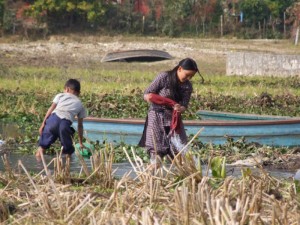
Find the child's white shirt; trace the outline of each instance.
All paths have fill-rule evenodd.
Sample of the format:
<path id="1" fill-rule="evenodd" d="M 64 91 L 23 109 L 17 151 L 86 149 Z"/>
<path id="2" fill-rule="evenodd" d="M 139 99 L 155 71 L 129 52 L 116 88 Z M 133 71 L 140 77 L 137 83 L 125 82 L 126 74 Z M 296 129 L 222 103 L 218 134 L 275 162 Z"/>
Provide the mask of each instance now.
<path id="1" fill-rule="evenodd" d="M 88 115 L 86 115 L 86 111 L 81 101 L 76 95 L 69 93 L 60 93 L 55 96 L 53 100 L 53 103 L 58 104 L 53 112 L 54 113 L 60 118 L 69 120 L 72 122 L 74 121 L 76 116 L 79 118 L 84 118 Z"/>

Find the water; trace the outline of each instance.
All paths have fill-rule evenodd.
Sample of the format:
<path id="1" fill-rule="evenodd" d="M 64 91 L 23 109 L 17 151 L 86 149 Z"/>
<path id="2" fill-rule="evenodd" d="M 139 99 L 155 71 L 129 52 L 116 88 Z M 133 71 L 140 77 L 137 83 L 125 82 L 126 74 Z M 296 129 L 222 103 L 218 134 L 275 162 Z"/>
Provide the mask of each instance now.
<path id="1" fill-rule="evenodd" d="M 300 182 L 300 168 L 296 173 L 294 177 L 296 179 L 294 180 L 299 180 Z"/>
<path id="2" fill-rule="evenodd" d="M 10 152 L 12 153 L 6 153 L 12 169 L 18 171 L 18 161 L 20 160 L 28 172 L 33 172 L 37 173 L 45 169 L 41 161 L 39 163 L 36 159 L 34 155 L 28 154 L 24 154 L 16 153 Z M 4 141 L 1 138 L 5 139 L 12 138 L 16 138 L 21 136 L 21 132 L 16 124 L 6 123 L 0 123 L 0 155 L 1 157 L 1 148 L 4 149 L 11 151 L 14 151 L 11 146 L 6 146 Z M 114 172 L 115 176 L 120 177 L 133 169 L 129 163 L 117 163 L 113 165 L 113 170 L 117 169 L 115 173 Z M 71 172 L 77 172 L 79 173 L 81 169 L 81 165 L 77 157 L 73 154 L 70 161 L 71 165 Z M 55 156 L 45 155 L 46 164 L 50 163 Z M 4 165 L 2 159 L 0 159 L 0 171 L 4 171 Z M 89 159 L 85 159 L 86 165 L 87 163 L 88 168 L 91 168 L 91 163 Z M 49 171 L 53 170 L 53 162 L 49 167 Z"/>
<path id="3" fill-rule="evenodd" d="M 33 172 L 37 173 L 43 170 L 44 168 L 42 161 L 37 161 L 35 155 L 24 154 L 16 153 L 7 153 L 6 155 L 11 166 L 13 170 L 18 171 L 18 164 L 19 160 L 20 160 L 28 172 Z M 113 170 L 117 169 L 115 170 L 117 171 L 113 174 L 117 177 L 121 177 L 126 173 L 127 173 L 133 169 L 130 163 L 125 162 L 127 163 L 117 163 L 113 164 Z M 70 161 L 70 168 L 71 172 L 75 172 L 79 173 L 81 170 L 81 164 L 75 154 L 73 154 Z M 48 165 L 55 156 L 49 155 L 44 155 L 45 161 Z M 88 168 L 91 169 L 91 164 L 90 160 L 91 159 L 85 158 L 85 162 Z M 0 171 L 4 171 L 5 170 L 2 159 L 0 162 Z M 53 163 L 48 167 L 50 171 L 53 171 Z"/>
<path id="4" fill-rule="evenodd" d="M 226 169 L 228 177 L 230 175 L 239 177 L 242 176 L 241 172 L 242 168 L 250 168 L 252 172 L 252 174 L 257 175 L 261 174 L 262 173 L 260 169 L 256 167 L 247 167 L 227 166 Z M 264 169 L 265 172 L 271 176 L 281 179 L 282 178 L 288 179 L 289 178 L 294 178 L 295 174 L 295 172 L 293 171 L 288 171 L 276 169 L 271 169 L 273 170 L 268 169 Z"/>
<path id="5" fill-rule="evenodd" d="M 18 161 L 20 160 L 28 172 L 33 172 L 38 173 L 44 169 L 43 165 L 41 161 L 37 161 L 34 155 L 14 153 L 8 153 L 7 157 L 13 170 L 18 171 Z M 125 174 L 131 171 L 131 177 L 135 177 L 137 175 L 133 171 L 132 165 L 128 162 L 123 163 L 113 163 L 113 170 L 117 171 L 113 174 L 117 177 L 121 177 Z M 266 170 L 270 175 L 279 178 L 291 178 L 300 179 L 300 170 L 297 171 L 296 176 L 294 172 L 290 171 L 278 170 Z M 81 164 L 74 153 L 71 158 L 70 164 L 70 168 L 71 172 L 75 172 L 79 173 L 81 170 Z M 226 168 L 228 176 L 241 177 L 241 171 L 242 167 L 232 166 L 227 166 Z M 46 164 L 50 163 L 55 156 L 45 155 Z M 260 170 L 257 168 L 250 167 L 253 174 L 259 174 Z M 91 163 L 89 158 L 85 158 L 85 162 L 88 168 L 91 169 Z M 5 170 L 2 159 L 0 162 L 0 172 Z M 204 164 L 202 169 L 204 174 L 206 174 L 207 168 Z M 49 170 L 53 172 L 53 163 L 49 166 Z M 210 170 L 208 175 L 211 176 Z M 166 167 L 168 168 L 168 164 Z"/>
<path id="6" fill-rule="evenodd" d="M 0 137 L 4 138 L 2 139 L 12 138 L 16 138 L 20 136 L 21 135 L 18 127 L 16 124 L 4 123 L 0 123 Z"/>
<path id="7" fill-rule="evenodd" d="M 42 162 L 37 161 L 34 155 L 27 154 L 13 153 L 8 153 L 7 156 L 11 166 L 14 170 L 18 170 L 18 161 L 20 160 L 27 170 L 33 172 L 39 172 L 43 170 L 43 166 Z M 15 138 L 21 135 L 17 125 L 13 124 L 4 124 L 0 123 L 0 137 L 7 138 Z M 296 173 L 291 171 L 277 170 L 266 170 L 270 175 L 279 178 L 294 178 L 300 181 L 300 169 Z M 125 163 L 117 163 L 113 164 L 113 170 L 116 169 L 115 176 L 122 177 L 126 173 L 133 171 L 131 164 L 127 162 Z M 70 161 L 71 165 L 71 172 L 80 172 L 81 169 L 81 165 L 77 157 L 76 157 L 74 153 Z M 227 175 L 238 177 L 242 176 L 241 175 L 241 167 L 227 166 Z M 45 160 L 47 164 L 55 157 L 53 156 L 45 155 Z M 89 169 L 91 169 L 91 164 L 90 160 L 86 158 L 85 161 Z M 251 167 L 252 173 L 259 174 L 259 169 Z M 4 171 L 4 166 L 2 160 L 0 160 L 0 171 Z M 203 166 L 204 175 L 207 169 L 206 166 Z M 50 171 L 53 170 L 53 164 L 49 166 Z M 132 177 L 136 176 L 134 172 L 132 172 L 131 175 Z M 0 146 L 0 154 L 1 152 L 1 144 Z M 2 141 L 1 139 L 0 141 L 3 145 Z M 209 173 L 210 177 L 212 175 Z"/>

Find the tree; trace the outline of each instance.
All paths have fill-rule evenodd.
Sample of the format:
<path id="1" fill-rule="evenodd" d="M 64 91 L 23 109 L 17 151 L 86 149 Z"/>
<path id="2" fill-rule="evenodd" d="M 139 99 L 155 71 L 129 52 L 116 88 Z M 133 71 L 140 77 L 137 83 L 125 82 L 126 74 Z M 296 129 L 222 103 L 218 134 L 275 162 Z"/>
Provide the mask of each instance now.
<path id="1" fill-rule="evenodd" d="M 266 0 L 266 3 L 268 8 L 270 12 L 270 19 L 269 23 L 270 23 L 272 27 L 272 31 L 275 32 L 276 25 L 282 24 L 283 25 L 284 18 L 284 13 L 288 7 L 290 7 L 296 1 L 294 0 Z M 283 30 L 282 28 L 281 26 L 281 30 Z"/>
<path id="2" fill-rule="evenodd" d="M 36 0 L 32 5 L 31 10 L 31 14 L 36 17 L 44 11 L 47 11 L 48 17 L 49 15 L 50 20 L 52 19 L 56 21 L 62 21 L 66 18 L 68 21 L 68 26 L 72 26 L 76 22 L 85 24 L 86 23 L 90 24 L 94 24 L 98 22 L 104 14 L 106 10 L 106 6 L 107 4 L 105 0 L 47 0 Z"/>
<path id="3" fill-rule="evenodd" d="M 0 19 L 1 17 L 0 22 L 0 27 L 1 33 L 3 29 L 4 15 L 4 0 L 0 0 Z"/>
<path id="4" fill-rule="evenodd" d="M 205 24 L 207 21 L 211 21 L 215 14 L 217 3 L 218 5 L 218 1 L 216 0 L 196 0 L 193 2 L 192 9 L 192 19 L 197 29 L 197 26 L 201 20 L 202 27 L 202 31 L 204 35 L 205 33 Z"/>
<path id="5" fill-rule="evenodd" d="M 178 36 L 179 33 L 183 30 L 183 26 L 185 21 L 185 19 L 188 15 L 187 9 L 188 7 L 190 11 L 191 10 L 190 5 L 191 7 L 189 0 L 176 0 L 178 1 L 170 0 L 164 0 L 163 5 L 162 14 L 162 18 L 161 16 L 160 21 L 162 25 L 162 33 L 171 36 Z"/>
<path id="6" fill-rule="evenodd" d="M 297 29 L 299 29 L 300 23 L 300 2 L 296 2 L 286 10 L 288 18 L 287 17 L 286 23 L 290 25 L 291 25 L 291 37 L 294 38 L 295 38 Z"/>
<path id="7" fill-rule="evenodd" d="M 242 0 L 240 4 L 240 9 L 243 13 L 244 14 L 245 22 L 246 25 L 256 27 L 258 23 L 268 19 L 270 14 L 270 10 L 265 0 Z"/>

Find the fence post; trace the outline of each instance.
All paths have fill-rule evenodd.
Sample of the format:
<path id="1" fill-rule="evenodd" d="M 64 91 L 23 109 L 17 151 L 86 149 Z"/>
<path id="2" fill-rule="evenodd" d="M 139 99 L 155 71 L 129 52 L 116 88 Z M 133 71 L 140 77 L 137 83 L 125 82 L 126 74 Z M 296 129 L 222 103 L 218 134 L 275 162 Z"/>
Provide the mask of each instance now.
<path id="1" fill-rule="evenodd" d="M 299 33 L 299 27 L 298 25 L 296 32 L 295 41 L 295 45 L 298 45 Z"/>
<path id="2" fill-rule="evenodd" d="M 283 21 L 284 25 L 283 23 L 284 27 L 284 38 L 286 38 L 286 13 L 284 12 L 283 18 L 284 22 Z"/>
<path id="3" fill-rule="evenodd" d="M 220 22 L 221 34 L 221 38 L 223 35 L 223 15 L 221 15 L 220 18 Z"/>
<path id="4" fill-rule="evenodd" d="M 142 33 L 144 33 L 145 21 L 145 15 L 143 15 L 142 20 Z"/>

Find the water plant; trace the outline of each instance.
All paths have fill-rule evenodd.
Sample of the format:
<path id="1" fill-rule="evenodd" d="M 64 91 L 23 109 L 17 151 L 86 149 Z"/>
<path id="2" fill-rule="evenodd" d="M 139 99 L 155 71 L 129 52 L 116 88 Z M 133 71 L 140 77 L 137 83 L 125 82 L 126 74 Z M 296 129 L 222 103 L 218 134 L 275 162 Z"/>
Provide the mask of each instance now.
<path id="1" fill-rule="evenodd" d="M 226 157 L 220 158 L 222 157 L 215 157 L 210 160 L 210 165 L 212 172 L 212 176 L 216 178 L 225 178 L 226 176 Z"/>

